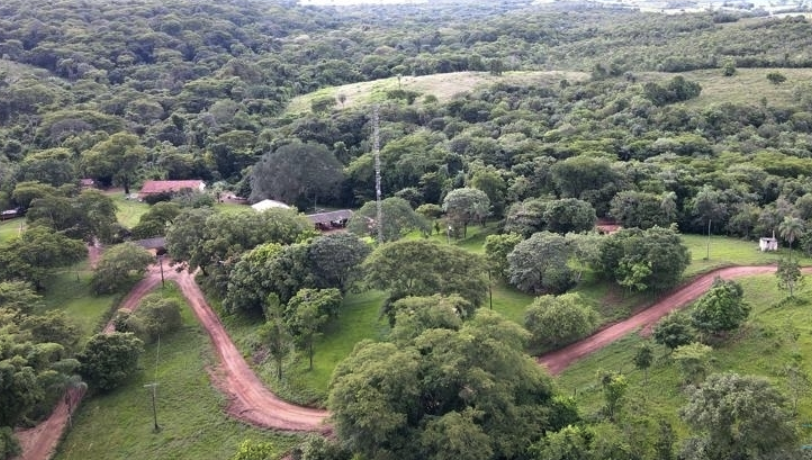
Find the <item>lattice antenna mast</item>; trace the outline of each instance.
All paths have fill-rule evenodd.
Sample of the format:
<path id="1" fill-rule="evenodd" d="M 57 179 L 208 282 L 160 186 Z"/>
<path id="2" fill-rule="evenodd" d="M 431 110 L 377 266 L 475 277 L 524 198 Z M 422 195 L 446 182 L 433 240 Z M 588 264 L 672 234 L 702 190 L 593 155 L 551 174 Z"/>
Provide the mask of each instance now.
<path id="1" fill-rule="evenodd" d="M 373 150 L 375 162 L 375 176 L 376 198 L 376 215 L 377 239 L 379 244 L 383 244 L 383 232 L 382 209 L 381 194 L 382 196 L 381 183 L 380 141 L 379 134 L 379 107 L 376 103 L 373 107 L 372 122 L 373 120 Z"/>

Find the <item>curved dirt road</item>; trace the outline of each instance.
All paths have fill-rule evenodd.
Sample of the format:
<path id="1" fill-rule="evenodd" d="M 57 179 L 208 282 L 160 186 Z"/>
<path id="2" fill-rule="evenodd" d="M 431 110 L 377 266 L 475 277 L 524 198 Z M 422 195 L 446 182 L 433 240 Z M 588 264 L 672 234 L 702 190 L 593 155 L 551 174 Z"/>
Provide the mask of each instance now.
<path id="1" fill-rule="evenodd" d="M 199 287 L 190 273 L 164 269 L 164 278 L 176 281 L 201 324 L 206 328 L 218 357 L 217 369 L 212 372 L 212 382 L 230 399 L 226 410 L 232 416 L 255 426 L 291 431 L 304 431 L 330 433 L 332 428 L 324 422 L 329 415 L 326 411 L 301 407 L 282 401 L 266 388 L 250 368 L 226 332 L 219 318 L 207 303 Z M 671 311 L 682 307 L 701 296 L 710 286 L 716 276 L 728 279 L 775 272 L 776 266 L 741 266 L 719 269 L 708 273 L 681 287 L 628 319 L 610 326 L 589 337 L 562 349 L 538 357 L 536 362 L 545 366 L 553 374 L 558 374 L 574 362 L 643 327 L 650 326 Z M 63 400 L 51 416 L 36 427 L 17 433 L 25 450 L 20 460 L 46 460 L 54 450 L 67 422 L 67 405 Z M 134 287 L 121 304 L 121 308 L 133 310 L 142 298 L 160 283 L 160 272 L 153 266 L 146 277 Z"/>
<path id="2" fill-rule="evenodd" d="M 701 276 L 674 291 L 645 309 L 627 319 L 601 330 L 595 334 L 561 349 L 548 353 L 537 358 L 538 363 L 545 366 L 551 374 L 557 375 L 574 362 L 604 347 L 630 333 L 642 327 L 649 327 L 673 310 L 683 307 L 700 297 L 703 293 L 709 289 L 714 279 L 718 277 L 729 279 L 753 275 L 772 273 L 776 270 L 776 266 L 738 266 L 718 269 Z"/>

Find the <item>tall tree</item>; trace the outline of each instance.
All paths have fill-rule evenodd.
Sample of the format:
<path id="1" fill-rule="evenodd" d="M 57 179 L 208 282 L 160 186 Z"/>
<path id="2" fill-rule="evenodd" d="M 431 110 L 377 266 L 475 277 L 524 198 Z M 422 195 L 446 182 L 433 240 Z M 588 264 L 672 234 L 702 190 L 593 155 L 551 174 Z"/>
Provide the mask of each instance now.
<path id="1" fill-rule="evenodd" d="M 360 278 L 360 265 L 372 250 L 370 245 L 361 240 L 357 236 L 347 233 L 336 233 L 315 238 L 308 247 L 307 256 L 316 284 L 321 288 L 336 288 L 345 294 L 353 282 Z"/>
<path id="2" fill-rule="evenodd" d="M 653 351 L 649 343 L 650 342 L 643 342 L 638 348 L 633 359 L 633 362 L 636 368 L 639 369 L 644 370 L 645 375 L 645 379 L 646 385 L 648 382 L 648 371 L 651 366 L 653 362 Z"/>
<path id="3" fill-rule="evenodd" d="M 508 263 L 507 273 L 511 284 L 524 292 L 537 293 L 561 293 L 572 287 L 574 283 L 573 271 L 569 268 L 567 264 L 571 251 L 564 236 L 546 232 L 540 232 L 517 244 L 514 249 L 507 257 Z"/>
<path id="4" fill-rule="evenodd" d="M 146 160 L 147 152 L 143 146 L 139 145 L 139 139 L 136 135 L 122 132 L 114 134 L 107 139 L 95 145 L 89 150 L 82 154 L 82 162 L 83 168 L 87 175 L 102 182 L 108 182 L 113 181 L 121 185 L 124 189 L 125 194 L 130 194 L 130 186 L 136 174 Z"/>
<path id="5" fill-rule="evenodd" d="M 94 271 L 91 281 L 91 287 L 96 294 L 104 294 L 116 292 L 128 287 L 143 278 L 149 265 L 154 262 L 154 258 L 150 252 L 131 242 L 126 242 L 107 248 L 103 253 Z"/>
<path id="6" fill-rule="evenodd" d="M 381 201 L 382 229 L 383 242 L 396 241 L 410 232 L 418 230 L 424 234 L 431 233 L 430 225 L 427 219 L 414 211 L 406 200 L 398 197 L 390 197 Z M 378 234 L 377 209 L 376 202 L 371 201 L 365 203 L 360 210 L 354 213 L 348 224 L 349 231 L 359 236 L 370 236 L 376 239 Z"/>
<path id="7" fill-rule="evenodd" d="M 31 282 L 37 290 L 41 290 L 45 279 L 53 269 L 71 265 L 83 259 L 87 253 L 84 244 L 80 241 L 71 239 L 42 227 L 34 227 L 29 229 L 19 237 L 0 244 L 0 279 L 11 280 L 19 280 Z"/>
<path id="8" fill-rule="evenodd" d="M 443 209 L 452 224 L 457 228 L 462 228 L 462 236 L 467 237 L 467 226 L 472 222 L 483 222 L 490 212 L 490 200 L 485 192 L 472 188 L 460 188 L 451 191 L 447 194 L 443 202 Z"/>
<path id="9" fill-rule="evenodd" d="M 477 256 L 454 246 L 443 245 L 425 240 L 409 240 L 384 244 L 371 253 L 363 265 L 366 283 L 373 288 L 389 291 L 391 300 L 396 300 L 409 296 L 428 296 L 436 294 L 457 294 L 478 307 L 484 300 L 487 287 L 482 260 Z"/>
<path id="10" fill-rule="evenodd" d="M 285 323 L 283 309 L 278 297 L 273 294 L 268 296 L 265 312 L 266 316 L 266 323 L 261 326 L 258 331 L 258 335 L 261 341 L 267 348 L 269 354 L 276 364 L 277 372 L 277 379 L 281 381 L 283 376 L 283 362 L 285 358 L 290 352 L 292 344 L 292 337 Z"/>
<path id="11" fill-rule="evenodd" d="M 805 231 L 804 221 L 799 218 L 791 216 L 785 216 L 779 227 L 780 236 L 788 242 L 790 250 L 789 259 L 790 263 L 792 260 L 792 255 L 793 243 L 803 235 Z"/>
<path id="12" fill-rule="evenodd" d="M 309 361 L 309 369 L 313 370 L 314 343 L 319 334 L 322 327 L 328 320 L 330 316 L 334 316 L 341 304 L 342 299 L 340 291 L 336 289 L 317 290 L 313 289 L 302 289 L 288 302 L 285 315 L 287 325 L 296 341 L 306 350 Z"/>
<path id="13" fill-rule="evenodd" d="M 265 155 L 251 170 L 251 201 L 254 202 L 269 198 L 292 204 L 304 209 L 317 204 L 318 198 L 329 196 L 334 193 L 343 178 L 342 165 L 324 145 L 313 143 L 306 143 L 296 140 Z"/>
<path id="14" fill-rule="evenodd" d="M 701 386 L 690 389 L 688 403 L 680 409 L 680 414 L 695 435 L 687 441 L 682 452 L 683 458 L 692 460 L 707 459 L 746 459 L 795 458 L 798 453 L 796 432 L 791 417 L 786 409 L 785 399 L 765 378 L 728 373 L 710 375 Z"/>
<path id="15" fill-rule="evenodd" d="M 354 452 L 367 458 L 429 459 L 433 460 L 515 458 L 525 452 L 527 440 L 540 437 L 544 431 L 561 429 L 548 422 L 555 419 L 549 377 L 522 351 L 526 335 L 520 327 L 487 310 L 479 310 L 474 318 L 464 323 L 459 331 L 444 329 L 429 329 L 407 344 L 361 342 L 347 359 L 338 365 L 333 375 L 329 401 L 338 439 Z"/>

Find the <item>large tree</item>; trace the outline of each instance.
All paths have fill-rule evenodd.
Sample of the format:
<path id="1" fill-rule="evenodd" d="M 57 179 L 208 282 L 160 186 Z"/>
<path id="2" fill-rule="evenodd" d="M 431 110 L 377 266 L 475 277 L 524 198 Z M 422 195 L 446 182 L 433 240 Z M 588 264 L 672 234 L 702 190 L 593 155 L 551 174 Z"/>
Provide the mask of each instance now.
<path id="1" fill-rule="evenodd" d="M 336 316 L 342 301 L 342 297 L 339 289 L 301 289 L 288 302 L 285 313 L 287 325 L 298 345 L 306 351 L 309 361 L 309 369 L 313 370 L 313 359 L 315 351 L 315 340 L 319 335 L 323 326 L 331 316 Z"/>
<path id="2" fill-rule="evenodd" d="M 600 316 L 579 294 L 568 293 L 560 296 L 554 296 L 548 295 L 537 297 L 525 312 L 525 326 L 531 334 L 533 343 L 552 347 L 559 347 L 584 337 L 593 332 L 599 323 Z"/>
<path id="3" fill-rule="evenodd" d="M 787 459 L 798 458 L 799 454 L 795 424 L 786 408 L 785 398 L 764 378 L 730 373 L 710 375 L 700 387 L 691 388 L 687 404 L 680 409 L 680 414 L 695 434 L 685 444 L 682 454 L 684 458 L 692 460 L 717 460 L 740 459 L 765 460 L 778 458 Z"/>
<path id="4" fill-rule="evenodd" d="M 93 387 L 103 391 L 109 391 L 124 383 L 138 371 L 137 363 L 143 350 L 143 342 L 131 333 L 114 332 L 110 334 L 98 334 L 93 336 L 83 350 L 77 357 L 81 364 L 79 371 L 89 384 Z"/>
<path id="5" fill-rule="evenodd" d="M 443 245 L 425 240 L 412 240 L 388 243 L 376 248 L 364 263 L 365 279 L 368 285 L 373 288 L 389 291 L 391 299 L 395 300 L 410 296 L 428 296 L 436 294 L 457 294 L 478 307 L 484 300 L 487 289 L 482 258 L 454 246 Z"/>
<path id="6" fill-rule="evenodd" d="M 472 320 L 463 323 L 459 331 L 451 329 L 428 329 L 410 342 L 399 345 L 366 341 L 357 345 L 352 354 L 337 367 L 333 376 L 329 401 L 338 438 L 354 452 L 366 458 L 384 458 L 444 460 L 461 459 L 484 460 L 503 458 L 519 458 L 525 450 L 528 439 L 537 439 L 547 430 L 558 430 L 550 421 L 556 419 L 552 402 L 552 389 L 548 376 L 523 352 L 527 334 L 518 326 L 487 310 L 480 310 Z"/>
<path id="7" fill-rule="evenodd" d="M 425 234 L 430 232 L 430 225 L 427 219 L 414 211 L 407 200 L 396 197 L 391 197 L 381 201 L 381 208 L 382 224 L 377 223 L 377 205 L 375 201 L 366 202 L 359 211 L 355 212 L 349 222 L 348 227 L 349 231 L 360 236 L 370 236 L 377 239 L 378 235 L 378 226 L 382 225 L 382 232 L 383 242 L 396 241 L 410 232 L 418 230 Z"/>
<path id="8" fill-rule="evenodd" d="M 116 292 L 128 287 L 143 278 L 148 266 L 154 261 L 153 254 L 130 241 L 107 248 L 103 253 L 94 271 L 91 281 L 91 287 L 96 294 L 104 294 Z"/>
<path id="9" fill-rule="evenodd" d="M 142 167 L 147 155 L 146 149 L 139 144 L 139 139 L 136 135 L 122 132 L 114 134 L 105 140 L 98 143 L 82 154 L 82 163 L 84 171 L 88 176 L 103 182 L 109 183 L 113 181 L 121 185 L 124 189 L 125 194 L 130 194 L 130 186 L 138 170 Z"/>
<path id="10" fill-rule="evenodd" d="M 643 231 L 636 229 L 622 229 L 603 240 L 600 259 L 597 264 L 599 273 L 616 281 L 621 285 L 635 291 L 661 291 L 672 287 L 680 281 L 683 273 L 690 262 L 690 253 L 674 229 L 654 227 Z"/>
<path id="11" fill-rule="evenodd" d="M 344 294 L 354 281 L 360 278 L 360 265 L 372 250 L 370 245 L 361 240 L 356 235 L 345 233 L 336 233 L 315 238 L 308 247 L 307 256 L 316 284 L 321 288 L 337 288 Z"/>
<path id="12" fill-rule="evenodd" d="M 785 216 L 779 227 L 779 231 L 782 238 L 786 240 L 789 245 L 790 251 L 789 257 L 790 263 L 792 260 L 792 244 L 798 239 L 803 236 L 805 229 L 804 221 L 799 218 L 791 216 Z"/>
<path id="13" fill-rule="evenodd" d="M 546 232 L 537 233 L 516 245 L 512 252 L 507 256 L 508 264 L 507 273 L 511 284 L 524 292 L 535 293 L 561 293 L 572 287 L 575 281 L 574 274 L 567 264 L 572 249 L 568 244 L 564 236 Z"/>
<path id="14" fill-rule="evenodd" d="M 467 236 L 467 226 L 472 222 L 483 222 L 490 212 L 490 200 L 485 192 L 474 188 L 459 188 L 449 192 L 444 199 L 443 204 L 443 209 L 451 223 L 456 229 L 462 229 L 462 237 Z"/>
<path id="15" fill-rule="evenodd" d="M 71 239 L 42 227 L 32 227 L 19 237 L 4 243 L 0 244 L 0 279 L 11 280 L 18 280 L 31 282 L 37 290 L 42 289 L 44 280 L 53 269 L 69 266 L 83 259 L 87 253 L 85 246 L 81 241 Z"/>
<path id="16" fill-rule="evenodd" d="M 292 204 L 304 209 L 315 204 L 319 197 L 327 197 L 332 195 L 343 178 L 342 165 L 324 145 L 313 143 L 306 143 L 296 140 L 265 155 L 251 170 L 251 202 L 269 198 Z"/>

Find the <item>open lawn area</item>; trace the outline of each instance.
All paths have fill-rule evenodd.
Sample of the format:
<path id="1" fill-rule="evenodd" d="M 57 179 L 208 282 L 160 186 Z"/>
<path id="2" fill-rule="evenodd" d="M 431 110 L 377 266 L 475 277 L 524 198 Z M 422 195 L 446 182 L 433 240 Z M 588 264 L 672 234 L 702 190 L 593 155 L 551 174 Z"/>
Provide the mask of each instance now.
<path id="1" fill-rule="evenodd" d="M 117 206 L 118 207 L 117 216 L 119 223 L 128 228 L 131 228 L 139 222 L 140 218 L 149 208 L 149 204 L 133 199 L 127 199 L 122 190 L 114 191 L 105 193 L 112 198 Z"/>
<path id="2" fill-rule="evenodd" d="M 415 104 L 419 105 L 425 96 L 434 95 L 440 103 L 447 101 L 456 95 L 499 82 L 510 82 L 521 83 L 534 82 L 540 85 L 558 85 L 561 80 L 582 81 L 588 79 L 588 74 L 580 72 L 546 71 L 528 71 L 524 72 L 506 72 L 498 76 L 492 75 L 488 72 L 462 72 L 417 76 L 393 77 L 379 80 L 349 84 L 336 87 L 327 87 L 315 92 L 296 97 L 290 103 L 284 116 L 292 117 L 311 112 L 311 103 L 315 100 L 330 98 L 336 100 L 335 110 L 361 106 L 374 102 L 383 102 L 388 91 L 396 90 L 413 91 L 419 94 Z M 338 101 L 339 95 L 345 97 L 343 104 Z"/>
<path id="3" fill-rule="evenodd" d="M 24 230 L 25 224 L 25 219 L 21 218 L 17 218 L 0 222 L 0 243 L 8 240 L 19 235 L 21 226 L 21 224 Z"/>
<path id="4" fill-rule="evenodd" d="M 243 440 L 250 439 L 274 442 L 281 452 L 287 450 L 299 438 L 254 429 L 228 418 L 222 410 L 225 400 L 210 383 L 207 368 L 212 365 L 212 350 L 208 337 L 188 308 L 183 308 L 183 328 L 160 342 L 160 348 L 156 345 L 147 346 L 141 361 L 142 372 L 126 385 L 108 394 L 98 395 L 84 401 L 75 418 L 73 425 L 55 458 L 60 460 L 117 459 L 139 460 L 170 459 L 228 459 L 234 454 Z M 154 434 L 150 390 L 143 386 L 154 381 L 158 382 L 157 403 L 157 415 L 161 431 Z M 167 294 L 180 299 L 179 291 L 172 285 L 166 289 Z"/>
<path id="5" fill-rule="evenodd" d="M 720 267 L 734 265 L 757 265 L 777 263 L 780 259 L 789 257 L 789 249 L 785 247 L 776 252 L 761 252 L 758 248 L 758 242 L 722 236 L 711 236 L 710 249 L 710 258 L 706 260 L 708 236 L 694 235 L 682 235 L 682 240 L 691 253 L 691 263 L 684 276 L 688 277 Z M 799 261 L 803 265 L 812 264 L 812 259 L 805 257 L 800 251 L 794 250 L 793 258 L 800 257 Z"/>
<path id="6" fill-rule="evenodd" d="M 787 294 L 777 289 L 776 279 L 772 274 L 739 279 L 745 291 L 745 298 L 752 308 L 750 320 L 743 328 L 731 334 L 728 339 L 714 345 L 709 372 L 734 371 L 738 373 L 764 376 L 780 388 L 785 395 L 791 394 L 781 371 L 784 365 L 791 362 L 795 354 L 802 357 L 801 365 L 807 373 L 812 372 L 812 361 L 802 359 L 812 354 L 812 288 L 807 287 L 799 296 L 805 303 L 775 306 Z M 579 405 L 586 414 L 597 412 L 603 403 L 602 391 L 596 377 L 598 370 L 609 370 L 623 373 L 629 381 L 629 400 L 644 405 L 646 411 L 656 416 L 664 417 L 677 424 L 678 430 L 684 434 L 687 430 L 677 419 L 677 409 L 686 402 L 678 370 L 662 346 L 654 345 L 656 360 L 649 372 L 649 379 L 647 384 L 643 372 L 635 369 L 632 360 L 637 348 L 645 339 L 636 334 L 631 335 L 576 363 L 557 378 L 558 387 L 566 395 L 576 394 Z M 812 420 L 812 396 L 807 392 L 799 401 L 799 422 Z M 796 343 L 789 337 L 794 330 L 800 334 Z"/>
<path id="7" fill-rule="evenodd" d="M 44 301 L 46 310 L 59 310 L 63 311 L 82 328 L 83 336 L 86 340 L 99 329 L 100 323 L 106 318 L 114 303 L 120 299 L 121 294 L 115 295 L 96 296 L 91 293 L 90 286 L 90 273 L 87 268 L 87 262 L 83 261 L 70 268 L 51 275 L 45 283 Z"/>

